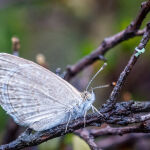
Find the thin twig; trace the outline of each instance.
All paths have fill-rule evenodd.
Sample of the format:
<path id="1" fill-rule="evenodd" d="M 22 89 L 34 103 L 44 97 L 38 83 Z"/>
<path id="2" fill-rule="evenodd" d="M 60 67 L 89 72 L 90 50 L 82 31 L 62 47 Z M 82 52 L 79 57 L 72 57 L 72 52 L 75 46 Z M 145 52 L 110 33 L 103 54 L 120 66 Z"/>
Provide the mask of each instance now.
<path id="1" fill-rule="evenodd" d="M 136 19 L 132 22 L 131 23 L 126 29 L 110 37 L 104 39 L 102 43 L 101 43 L 99 47 L 90 54 L 86 56 L 79 61 L 75 64 L 71 66 L 68 66 L 67 71 L 65 77 L 66 80 L 69 80 L 89 65 L 93 63 L 97 60 L 102 59 L 100 58 L 104 59 L 104 54 L 109 50 L 120 43 L 133 37 L 138 35 L 142 35 L 144 32 L 144 30 L 142 30 L 138 31 L 144 19 L 150 10 L 150 1 L 147 1 L 142 3 L 141 8 L 138 15 L 137 15 Z"/>
<path id="2" fill-rule="evenodd" d="M 73 133 L 77 135 L 84 140 L 89 146 L 91 149 L 92 150 L 101 150 L 94 141 L 94 137 L 89 133 L 91 132 L 89 132 L 85 129 L 81 130 L 78 130 Z"/>
<path id="3" fill-rule="evenodd" d="M 12 37 L 11 41 L 12 39 L 12 49 L 13 53 L 12 51 L 13 55 L 18 56 L 19 56 L 20 42 L 19 38 L 15 37 Z"/>
<path id="4" fill-rule="evenodd" d="M 110 96 L 108 100 L 107 99 L 107 104 L 108 110 L 113 108 L 114 103 L 115 104 L 121 89 L 127 77 L 131 71 L 139 57 L 139 56 L 137 57 L 135 56 L 136 52 L 136 50 L 135 50 L 127 64 L 124 69 L 120 75 L 115 87 L 114 88 L 112 91 Z M 150 23 L 148 23 L 147 26 L 146 32 L 144 34 L 142 39 L 137 48 L 140 49 L 146 48 L 145 47 L 146 45 L 149 40 L 150 36 Z"/>

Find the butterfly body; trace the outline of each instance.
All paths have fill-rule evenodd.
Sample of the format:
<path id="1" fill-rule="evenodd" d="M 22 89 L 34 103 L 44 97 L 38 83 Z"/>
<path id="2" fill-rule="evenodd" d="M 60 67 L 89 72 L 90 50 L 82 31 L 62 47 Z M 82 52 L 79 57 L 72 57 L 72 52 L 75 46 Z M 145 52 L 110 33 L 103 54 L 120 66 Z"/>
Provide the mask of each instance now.
<path id="1" fill-rule="evenodd" d="M 81 93 L 75 88 L 70 84 L 52 72 L 30 61 L 8 54 L 0 53 L 0 104 L 7 113 L 12 116 L 16 123 L 23 126 L 31 128 L 36 131 L 42 131 L 56 126 L 60 124 L 68 122 L 69 117 L 72 119 L 83 116 L 91 107 L 92 103 L 95 101 L 95 97 L 94 93 L 90 93 L 86 91 Z"/>

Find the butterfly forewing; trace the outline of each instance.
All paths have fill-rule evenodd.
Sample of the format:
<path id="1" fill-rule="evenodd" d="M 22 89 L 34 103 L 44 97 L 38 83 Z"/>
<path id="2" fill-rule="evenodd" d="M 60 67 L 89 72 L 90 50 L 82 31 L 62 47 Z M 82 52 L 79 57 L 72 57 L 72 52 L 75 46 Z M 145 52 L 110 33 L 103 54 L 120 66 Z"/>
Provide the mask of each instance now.
<path id="1" fill-rule="evenodd" d="M 78 91 L 72 86 L 64 80 L 59 77 L 53 73 L 42 67 L 32 62 L 9 54 L 1 53 L 0 56 L 0 103 L 2 107 L 6 110 L 8 114 L 10 114 L 18 124 L 25 126 L 30 126 L 36 130 L 41 130 L 46 129 L 49 127 L 54 126 L 53 122 L 55 121 L 55 123 L 62 121 L 66 113 L 76 105 L 81 103 L 81 95 L 79 91 Z M 46 122 L 46 125 L 40 128 L 39 126 L 44 122 Z"/>

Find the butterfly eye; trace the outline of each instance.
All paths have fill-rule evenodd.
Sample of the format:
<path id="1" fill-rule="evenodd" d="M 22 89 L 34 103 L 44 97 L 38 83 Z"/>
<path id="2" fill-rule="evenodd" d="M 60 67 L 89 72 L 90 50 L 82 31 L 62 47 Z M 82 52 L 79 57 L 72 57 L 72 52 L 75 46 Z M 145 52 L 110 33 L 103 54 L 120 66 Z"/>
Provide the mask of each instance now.
<path id="1" fill-rule="evenodd" d="M 89 92 L 85 91 L 81 94 L 81 96 L 85 102 L 86 100 L 89 101 L 90 101 L 91 97 L 91 94 Z"/>
<path id="2" fill-rule="evenodd" d="M 88 91 L 87 96 L 87 100 L 90 101 L 92 96 L 91 95 Z"/>

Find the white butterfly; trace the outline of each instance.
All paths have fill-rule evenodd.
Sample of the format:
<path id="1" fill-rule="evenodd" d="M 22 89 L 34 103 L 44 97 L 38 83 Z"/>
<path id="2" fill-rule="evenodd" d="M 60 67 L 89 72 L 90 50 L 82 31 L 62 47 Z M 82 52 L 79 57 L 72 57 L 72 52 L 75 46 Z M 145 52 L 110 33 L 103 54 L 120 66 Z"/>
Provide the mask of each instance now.
<path id="1" fill-rule="evenodd" d="M 92 104 L 95 100 L 95 96 L 93 92 L 88 92 L 86 91 L 82 93 L 80 92 L 70 84 L 52 72 L 44 68 L 39 65 L 27 60 L 8 54 L 0 53 L 0 104 L 7 113 L 12 116 L 16 123 L 22 126 L 31 128 L 36 131 L 42 131 L 56 126 L 62 123 L 69 123 L 70 119 L 74 119 L 81 116 L 85 116 L 87 112 L 90 108 L 96 109 Z"/>

